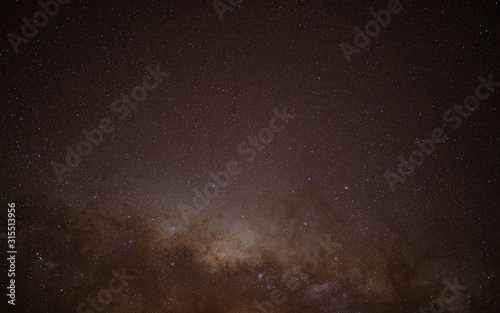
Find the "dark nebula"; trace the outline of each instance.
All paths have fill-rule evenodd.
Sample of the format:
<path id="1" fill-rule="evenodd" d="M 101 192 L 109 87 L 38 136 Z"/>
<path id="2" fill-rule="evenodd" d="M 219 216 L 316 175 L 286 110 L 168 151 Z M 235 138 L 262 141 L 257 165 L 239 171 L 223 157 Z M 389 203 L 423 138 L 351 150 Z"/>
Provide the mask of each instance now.
<path id="1" fill-rule="evenodd" d="M 1 5 L 2 46 L 0 56 L 2 78 L 1 151 L 1 312 L 225 313 L 352 312 L 500 312 L 500 196 L 500 126 L 497 108 L 500 102 L 499 1 L 242 1 L 72 1 L 42 8 L 36 1 L 4 1 Z M 15 203 L 15 305 L 9 304 L 10 280 L 8 203 Z"/>

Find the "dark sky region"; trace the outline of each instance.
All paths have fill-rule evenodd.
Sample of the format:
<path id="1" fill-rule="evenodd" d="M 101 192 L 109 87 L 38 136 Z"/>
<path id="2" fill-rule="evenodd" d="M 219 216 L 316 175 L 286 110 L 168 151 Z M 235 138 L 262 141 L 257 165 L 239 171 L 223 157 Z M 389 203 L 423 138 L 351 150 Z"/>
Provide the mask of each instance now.
<path id="1" fill-rule="evenodd" d="M 1 312 L 225 313 L 352 312 L 500 312 L 499 151 L 500 141 L 498 107 L 500 102 L 499 1 L 401 1 L 399 6 L 391 1 L 221 1 L 216 7 L 226 10 L 220 20 L 212 1 L 68 1 L 33 37 L 17 45 L 18 53 L 9 41 L 9 32 L 22 37 L 23 20 L 42 10 L 36 1 L 2 1 L 0 62 L 2 67 L 1 160 Z M 7 203 L 15 203 L 16 238 L 15 305 L 8 304 Z M 365 26 L 376 18 L 370 13 L 389 9 L 393 10 L 389 24 L 384 14 L 367 29 L 374 37 L 365 37 Z"/>

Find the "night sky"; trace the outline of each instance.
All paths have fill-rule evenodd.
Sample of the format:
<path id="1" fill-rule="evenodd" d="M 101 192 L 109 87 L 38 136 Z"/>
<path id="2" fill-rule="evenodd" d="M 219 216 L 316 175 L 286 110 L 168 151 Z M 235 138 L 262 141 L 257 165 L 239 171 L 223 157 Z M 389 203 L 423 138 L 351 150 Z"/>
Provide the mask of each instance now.
<path id="1" fill-rule="evenodd" d="M 207 1 L 69 1 L 46 7 L 47 20 L 40 13 L 36 35 L 28 25 L 41 8 L 37 1 L 6 0 L 1 3 L 0 63 L 2 68 L 1 159 L 0 270 L 2 294 L 0 308 L 2 312 L 218 313 L 359 312 L 500 312 L 500 129 L 498 105 L 500 101 L 500 6 L 498 1 L 312 1 Z M 9 269 L 7 237 L 9 203 L 15 203 L 15 306 L 8 303 Z"/>

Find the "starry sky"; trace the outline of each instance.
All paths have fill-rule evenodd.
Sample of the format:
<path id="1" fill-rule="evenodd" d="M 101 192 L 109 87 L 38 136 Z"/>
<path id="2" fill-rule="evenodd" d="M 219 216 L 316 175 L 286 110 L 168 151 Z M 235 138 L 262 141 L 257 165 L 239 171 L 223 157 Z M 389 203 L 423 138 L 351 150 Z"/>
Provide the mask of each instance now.
<path id="1" fill-rule="evenodd" d="M 499 1 L 400 1 L 401 10 L 363 47 L 355 47 L 356 26 L 362 31 L 374 18 L 369 11 L 388 10 L 388 1 L 221 1 L 215 5 L 210 1 L 107 1 L 98 3 L 76 0 L 58 5 L 59 10 L 35 36 L 13 48 L 10 32 L 22 37 L 23 19 L 41 10 L 36 1 L 2 1 L 0 63 L 2 68 L 1 159 L 1 288 L 7 291 L 7 203 L 16 203 L 16 306 L 8 305 L 5 293 L 0 306 L 2 312 L 286 313 L 291 312 L 416 312 L 440 301 L 447 281 L 467 286 L 443 309 L 456 312 L 499 312 L 500 216 L 500 131 L 497 108 L 500 102 Z M 438 127 L 447 137 L 419 166 L 398 172 L 399 156 L 406 160 L 417 147 L 414 140 L 427 140 Z M 124 268 L 131 278 L 111 298 L 92 307 L 85 299 L 96 298 Z M 477 77 L 494 82 L 479 91 L 489 97 L 470 111 L 454 110 L 483 83 Z M 80 144 L 93 129 L 99 145 Z M 354 50 L 347 59 L 340 46 L 343 42 Z M 318 250 L 329 251 L 325 258 L 310 260 Z M 391 190 L 388 177 L 400 177 Z M 307 259 L 314 264 L 314 271 L 303 266 Z M 279 303 L 273 302 L 278 289 L 283 296 Z M 145 95 L 135 86 L 150 85 Z M 282 277 L 292 275 L 296 288 Z"/>

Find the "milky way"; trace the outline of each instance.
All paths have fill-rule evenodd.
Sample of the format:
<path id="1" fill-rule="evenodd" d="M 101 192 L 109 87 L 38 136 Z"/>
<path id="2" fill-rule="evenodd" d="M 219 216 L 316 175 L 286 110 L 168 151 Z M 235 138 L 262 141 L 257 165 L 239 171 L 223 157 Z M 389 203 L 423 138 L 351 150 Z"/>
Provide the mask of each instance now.
<path id="1" fill-rule="evenodd" d="M 54 2 L 42 0 L 40 4 L 24 1 L 2 3 L 2 44 L 3 108 L 1 116 L 2 212 L 1 242 L 2 312 L 286 313 L 299 312 L 500 312 L 498 267 L 500 248 L 499 215 L 499 123 L 497 107 L 500 100 L 499 5 L 494 1 L 457 2 L 413 1 L 228 1 L 109 1 L 93 4 L 75 0 Z M 12 217 L 15 221 L 15 306 L 8 302 L 11 282 L 8 240 Z M 9 204 L 15 203 L 15 215 L 8 216 Z"/>

